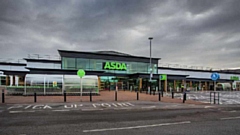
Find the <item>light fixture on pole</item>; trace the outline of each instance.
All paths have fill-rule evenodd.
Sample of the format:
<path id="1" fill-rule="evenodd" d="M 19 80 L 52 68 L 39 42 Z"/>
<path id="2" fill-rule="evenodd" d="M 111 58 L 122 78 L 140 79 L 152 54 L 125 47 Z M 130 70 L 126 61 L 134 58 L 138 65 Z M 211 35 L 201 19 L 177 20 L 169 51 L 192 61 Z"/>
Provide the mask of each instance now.
<path id="1" fill-rule="evenodd" d="M 150 40 L 150 83 L 152 80 L 152 66 L 151 53 L 151 40 L 154 38 L 152 37 L 147 38 Z"/>

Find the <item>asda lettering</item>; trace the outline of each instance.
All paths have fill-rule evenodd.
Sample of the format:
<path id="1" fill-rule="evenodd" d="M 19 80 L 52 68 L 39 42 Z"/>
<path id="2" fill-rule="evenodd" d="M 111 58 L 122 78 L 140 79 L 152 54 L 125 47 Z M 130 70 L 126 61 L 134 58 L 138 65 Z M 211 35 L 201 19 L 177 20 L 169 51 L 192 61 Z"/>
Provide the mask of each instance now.
<path id="1" fill-rule="evenodd" d="M 114 62 L 104 62 L 103 65 L 103 69 L 108 70 L 121 70 L 126 71 L 127 69 L 126 63 Z"/>

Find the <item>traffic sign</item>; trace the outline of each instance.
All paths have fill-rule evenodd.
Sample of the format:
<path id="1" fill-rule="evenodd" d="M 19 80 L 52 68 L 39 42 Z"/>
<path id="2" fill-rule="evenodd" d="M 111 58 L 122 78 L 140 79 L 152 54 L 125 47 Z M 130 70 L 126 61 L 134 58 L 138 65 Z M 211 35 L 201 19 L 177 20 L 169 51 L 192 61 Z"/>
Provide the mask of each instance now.
<path id="1" fill-rule="evenodd" d="M 217 73 L 212 73 L 211 75 L 211 79 L 214 81 L 218 80 L 220 77 L 221 76 Z"/>

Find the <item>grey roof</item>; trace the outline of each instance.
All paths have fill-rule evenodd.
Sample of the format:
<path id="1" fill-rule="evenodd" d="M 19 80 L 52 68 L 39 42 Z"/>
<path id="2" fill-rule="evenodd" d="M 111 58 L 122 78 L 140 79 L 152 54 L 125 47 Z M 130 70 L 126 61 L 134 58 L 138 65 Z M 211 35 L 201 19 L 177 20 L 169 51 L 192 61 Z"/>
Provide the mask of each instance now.
<path id="1" fill-rule="evenodd" d="M 114 55 L 127 56 L 133 56 L 129 54 L 128 54 L 115 51 L 97 51 L 92 53 L 105 54 L 110 54 Z"/>

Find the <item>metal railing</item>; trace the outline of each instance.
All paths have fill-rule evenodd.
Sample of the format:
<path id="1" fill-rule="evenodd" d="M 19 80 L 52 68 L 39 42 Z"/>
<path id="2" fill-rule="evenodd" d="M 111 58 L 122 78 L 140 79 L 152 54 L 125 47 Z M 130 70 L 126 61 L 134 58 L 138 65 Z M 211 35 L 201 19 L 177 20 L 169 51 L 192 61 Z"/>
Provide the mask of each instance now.
<path id="1" fill-rule="evenodd" d="M 42 59 L 55 60 L 61 60 L 61 57 L 58 55 L 47 55 L 33 54 L 28 54 L 28 58 L 31 59 Z"/>

